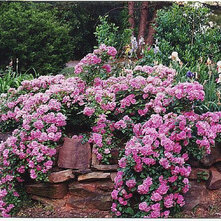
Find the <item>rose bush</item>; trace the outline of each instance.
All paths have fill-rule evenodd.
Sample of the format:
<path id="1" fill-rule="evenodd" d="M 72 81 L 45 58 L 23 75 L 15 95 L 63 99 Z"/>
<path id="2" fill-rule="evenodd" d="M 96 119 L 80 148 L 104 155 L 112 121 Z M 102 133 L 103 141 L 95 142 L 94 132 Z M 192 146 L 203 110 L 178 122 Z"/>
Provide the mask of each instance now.
<path id="1" fill-rule="evenodd" d="M 201 102 L 205 95 L 202 85 L 197 82 L 191 82 L 175 83 L 176 71 L 162 65 L 154 66 L 137 66 L 132 69 L 121 69 L 121 76 L 114 76 L 113 59 L 117 52 L 113 47 L 103 45 L 81 60 L 74 70 L 77 77 L 66 78 L 62 75 L 52 76 L 43 76 L 30 81 L 23 81 L 19 89 L 10 89 L 7 94 L 2 94 L 0 104 L 1 131 L 6 130 L 13 130 L 12 135 L 4 142 L 0 144 L 1 169 L 0 174 L 0 205 L 1 215 L 5 217 L 14 214 L 20 202 L 18 190 L 27 173 L 33 180 L 45 181 L 53 165 L 56 148 L 62 137 L 70 135 L 68 127 L 76 122 L 87 120 L 87 131 L 77 131 L 74 137 L 78 136 L 84 140 L 94 144 L 94 152 L 102 163 L 110 163 L 112 148 L 120 148 L 119 171 L 115 181 L 115 189 L 112 194 L 114 201 L 112 209 L 116 216 L 129 217 L 167 217 L 184 205 L 183 193 L 187 192 L 189 188 L 188 178 L 191 168 L 186 162 L 189 156 L 199 159 L 206 153 L 210 153 L 211 147 L 215 144 L 215 140 L 221 131 L 220 120 L 221 116 L 220 112 L 199 115 L 194 112 L 195 102 Z"/>

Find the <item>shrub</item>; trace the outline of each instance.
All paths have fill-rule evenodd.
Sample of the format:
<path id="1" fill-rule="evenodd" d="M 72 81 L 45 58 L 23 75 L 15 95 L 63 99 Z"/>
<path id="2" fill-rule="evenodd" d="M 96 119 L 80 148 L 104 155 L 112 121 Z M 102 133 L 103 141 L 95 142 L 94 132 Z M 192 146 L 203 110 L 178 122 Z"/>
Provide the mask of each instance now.
<path id="1" fill-rule="evenodd" d="M 184 7 L 174 3 L 171 7 L 164 9 L 158 11 L 157 16 L 156 36 L 155 37 L 159 42 L 159 48 L 163 55 L 164 64 L 169 64 L 169 55 L 174 51 L 178 52 L 180 56 L 181 61 L 188 64 L 188 66 L 195 65 L 200 57 L 207 59 L 208 55 L 213 61 L 217 62 L 219 59 L 221 48 L 220 49 L 221 41 L 221 30 L 219 26 L 210 27 L 209 22 L 209 18 L 210 10 L 199 3 L 184 3 Z"/>
<path id="2" fill-rule="evenodd" d="M 56 8 L 50 8 L 47 3 L 42 3 L 8 2 L 0 4 L 0 39 L 1 43 L 0 48 L 0 66 L 5 67 L 9 62 L 10 58 L 14 60 L 19 59 L 19 72 L 25 72 L 30 67 L 35 69 L 40 74 L 57 73 L 69 59 L 70 57 L 71 40 L 69 34 L 70 29 L 68 25 L 62 24 L 55 16 L 56 12 Z"/>
<path id="3" fill-rule="evenodd" d="M 186 162 L 190 155 L 200 159 L 205 153 L 209 154 L 221 132 L 221 112 L 213 113 L 209 112 L 201 115 L 195 114 L 194 103 L 203 101 L 205 94 L 202 85 L 196 82 L 175 83 L 176 70 L 160 65 L 156 66 L 137 66 L 133 69 L 122 69 L 122 76 L 111 77 L 103 75 L 103 66 L 108 59 L 115 56 L 117 52 L 115 48 L 109 46 L 101 45 L 94 53 L 87 55 L 75 70 L 78 77 L 66 78 L 62 75 L 50 76 L 43 76 L 30 81 L 23 81 L 20 87 L 10 90 L 1 102 L 0 114 L 1 122 L 5 122 L 10 127 L 12 122 L 17 123 L 17 127 L 12 131 L 12 136 L 0 144 L 1 169 L 0 174 L 0 208 L 2 216 L 6 217 L 14 213 L 19 204 L 19 195 L 17 191 L 24 178 L 24 174 L 29 174 L 32 180 L 46 181 L 53 164 L 57 143 L 61 142 L 62 136 L 67 136 L 67 126 L 81 119 L 87 124 L 86 131 L 76 131 L 77 137 L 83 137 L 83 142 L 87 141 L 94 144 L 94 152 L 99 160 L 106 164 L 110 164 L 111 149 L 117 147 L 122 150 L 119 162 L 119 171 L 115 180 L 115 189 L 112 193 L 113 203 L 112 210 L 116 216 L 129 217 L 167 217 L 185 204 L 183 194 L 189 190 L 189 183 L 188 179 L 191 169 Z M 79 77 L 85 78 L 88 74 L 92 82 L 87 83 Z M 89 72 L 92 68 L 95 72 Z"/>
<path id="4" fill-rule="evenodd" d="M 101 25 L 100 23 L 96 28 L 96 32 L 94 33 L 97 39 L 98 45 L 103 44 L 112 46 L 116 48 L 118 52 L 121 52 L 126 45 L 130 44 L 130 39 L 132 34 L 132 30 L 128 28 L 125 28 L 122 30 L 117 26 L 113 23 L 108 22 L 108 16 L 100 17 L 102 16 L 99 17 Z"/>

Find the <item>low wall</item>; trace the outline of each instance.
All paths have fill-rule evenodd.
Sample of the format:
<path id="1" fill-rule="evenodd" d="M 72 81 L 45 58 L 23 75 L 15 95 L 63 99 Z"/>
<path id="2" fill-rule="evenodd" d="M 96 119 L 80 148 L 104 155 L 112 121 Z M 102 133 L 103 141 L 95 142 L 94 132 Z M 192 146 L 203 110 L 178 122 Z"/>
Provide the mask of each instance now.
<path id="1" fill-rule="evenodd" d="M 34 182 L 26 185 L 26 190 L 31 196 L 35 200 L 58 207 L 66 207 L 87 209 L 94 209 L 104 211 L 109 211 L 112 203 L 111 194 L 114 187 L 114 179 L 116 175 L 118 166 L 117 164 L 111 165 L 102 165 L 98 163 L 90 145 L 88 143 L 83 145 L 79 140 L 75 139 L 65 138 L 63 146 L 59 147 L 56 163 L 49 177 L 49 181 L 44 183 L 38 183 Z M 198 205 L 205 205 L 221 197 L 221 145 L 217 145 L 212 150 L 211 154 L 204 157 L 201 161 L 189 160 L 192 170 L 189 178 L 191 186 L 190 191 L 185 194 L 186 205 L 184 207 L 185 210 L 191 210 Z"/>

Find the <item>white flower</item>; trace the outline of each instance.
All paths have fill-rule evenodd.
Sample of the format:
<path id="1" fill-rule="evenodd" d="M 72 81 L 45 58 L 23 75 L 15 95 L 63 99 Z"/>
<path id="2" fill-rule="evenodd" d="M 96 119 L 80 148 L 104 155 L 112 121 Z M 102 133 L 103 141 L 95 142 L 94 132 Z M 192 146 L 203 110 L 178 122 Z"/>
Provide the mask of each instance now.
<path id="1" fill-rule="evenodd" d="M 214 25 L 215 24 L 211 21 L 209 22 L 208 22 L 210 27 L 212 28 Z"/>
<path id="2" fill-rule="evenodd" d="M 221 73 L 221 61 L 218 61 L 217 64 L 217 69 L 218 73 Z"/>
<path id="3" fill-rule="evenodd" d="M 178 56 L 178 53 L 176 52 L 172 52 L 171 56 L 168 57 L 174 61 L 180 62 L 180 60 Z"/>
<path id="4" fill-rule="evenodd" d="M 219 74 L 219 79 L 218 77 L 217 83 L 221 83 L 221 74 Z"/>
<path id="5" fill-rule="evenodd" d="M 139 40 L 139 45 L 141 46 L 145 44 L 144 38 L 141 36 Z"/>
<path id="6" fill-rule="evenodd" d="M 212 63 L 212 62 L 208 56 L 208 58 L 206 64 L 209 65 L 213 64 Z"/>

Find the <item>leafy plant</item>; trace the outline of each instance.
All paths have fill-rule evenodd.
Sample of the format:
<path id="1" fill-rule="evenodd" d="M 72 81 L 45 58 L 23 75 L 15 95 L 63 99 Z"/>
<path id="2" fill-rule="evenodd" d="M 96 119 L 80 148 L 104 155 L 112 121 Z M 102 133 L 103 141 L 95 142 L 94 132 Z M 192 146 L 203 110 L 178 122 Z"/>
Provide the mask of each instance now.
<path id="1" fill-rule="evenodd" d="M 210 27 L 209 22 L 209 18 L 210 10 L 206 7 L 201 5 L 197 2 L 193 3 L 184 3 L 183 7 L 178 4 L 174 3 L 171 7 L 159 10 L 157 14 L 157 20 L 156 33 L 155 38 L 158 39 L 160 51 L 162 52 L 163 56 L 163 60 L 164 64 L 169 64 L 169 55 L 174 51 L 178 52 L 179 55 L 182 62 L 190 66 L 196 65 L 199 58 L 207 59 L 209 57 L 216 62 L 218 61 L 220 55 L 221 47 L 220 49 L 221 41 L 221 30 L 219 26 Z"/>
<path id="2" fill-rule="evenodd" d="M 19 72 L 26 72 L 30 67 L 35 69 L 39 74 L 44 75 L 51 73 L 55 73 L 62 69 L 63 66 L 70 58 L 71 39 L 69 35 L 70 29 L 68 25 L 60 22 L 56 16 L 56 8 L 51 8 L 50 4 L 44 3 L 8 2 L 1 2 L 0 7 L 0 39 L 1 43 L 0 48 L 0 63 L 1 67 L 5 67 L 11 59 L 14 61 L 18 59 L 19 61 Z"/>
<path id="3" fill-rule="evenodd" d="M 115 47 L 118 51 L 122 51 L 123 47 L 129 44 L 130 43 L 130 39 L 132 34 L 132 30 L 128 28 L 126 28 L 121 31 L 121 29 L 113 23 L 108 22 L 108 16 L 103 16 L 105 17 L 99 16 L 100 21 L 101 25 L 100 23 L 96 28 L 96 32 L 94 33 L 97 39 L 98 45 L 102 44 L 109 45 Z"/>

